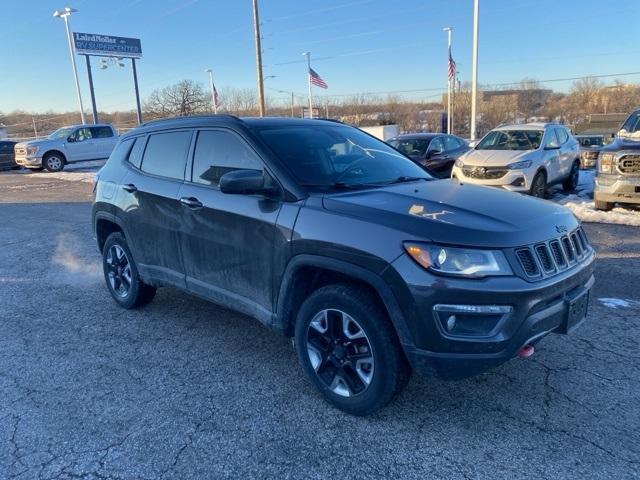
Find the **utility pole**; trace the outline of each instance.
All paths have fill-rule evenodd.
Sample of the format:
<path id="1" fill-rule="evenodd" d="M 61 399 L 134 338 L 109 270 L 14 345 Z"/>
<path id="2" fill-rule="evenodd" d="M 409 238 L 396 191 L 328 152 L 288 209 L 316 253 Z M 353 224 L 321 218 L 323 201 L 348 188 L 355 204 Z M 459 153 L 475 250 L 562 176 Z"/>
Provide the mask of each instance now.
<path id="1" fill-rule="evenodd" d="M 291 116 L 292 118 L 295 117 L 294 104 L 295 104 L 294 93 L 295 92 L 291 92 Z"/>
<path id="2" fill-rule="evenodd" d="M 32 120 L 34 132 L 35 138 L 38 139 L 38 133 L 36 125 L 35 119 L 32 115 Z"/>
<path id="3" fill-rule="evenodd" d="M 87 72 L 88 73 L 88 77 L 92 107 L 93 123 L 96 124 L 99 122 L 97 109 L 96 104 L 95 94 L 91 68 L 90 57 L 89 55 L 85 55 Z"/>
<path id="4" fill-rule="evenodd" d="M 308 92 L 309 115 L 309 119 L 313 119 L 313 105 L 312 88 L 311 77 L 310 70 L 311 72 L 310 60 L 311 52 L 306 52 L 302 54 L 307 57 L 307 64 L 308 68 L 307 70 Z"/>
<path id="5" fill-rule="evenodd" d="M 208 73 L 210 82 L 211 95 L 212 101 L 213 110 L 214 114 L 217 114 L 217 107 L 216 92 L 213 79 L 212 70 L 213 69 L 205 69 L 204 71 Z"/>
<path id="6" fill-rule="evenodd" d="M 85 124 L 85 119 L 82 99 L 79 82 L 76 62 L 75 57 L 75 51 L 71 35 L 68 17 L 77 10 L 66 6 L 62 11 L 55 10 L 53 14 L 54 17 L 62 18 L 64 20 L 68 43 L 71 58 L 76 88 L 77 96 L 79 104 L 82 125 Z"/>
<path id="7" fill-rule="evenodd" d="M 442 30 L 448 33 L 448 50 L 447 73 L 447 79 L 448 83 L 447 94 L 447 133 L 450 134 L 452 133 L 452 80 L 449 74 L 451 50 L 451 43 L 452 27 L 446 27 Z"/>
<path id="8" fill-rule="evenodd" d="M 479 6 L 479 0 L 474 0 L 473 21 L 473 36 L 472 59 L 472 87 L 470 131 L 470 138 L 472 141 L 476 139 L 476 119 L 477 97 L 477 85 L 478 63 L 478 28 Z"/>
<path id="9" fill-rule="evenodd" d="M 265 114 L 265 108 L 264 91 L 262 67 L 262 56 L 260 32 L 258 4 L 258 0 L 253 0 L 254 31 L 255 35 L 256 64 L 257 72 L 258 90 L 259 112 L 262 118 Z"/>

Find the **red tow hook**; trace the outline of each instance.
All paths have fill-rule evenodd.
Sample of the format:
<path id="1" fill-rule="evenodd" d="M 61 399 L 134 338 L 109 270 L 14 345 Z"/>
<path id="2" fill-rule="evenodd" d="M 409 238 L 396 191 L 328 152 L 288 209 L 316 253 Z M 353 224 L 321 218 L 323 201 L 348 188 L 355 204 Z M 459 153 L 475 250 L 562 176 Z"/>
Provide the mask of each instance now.
<path id="1" fill-rule="evenodd" d="M 533 345 L 525 345 L 518 350 L 517 355 L 520 358 L 528 358 L 532 356 L 535 352 L 535 349 Z"/>

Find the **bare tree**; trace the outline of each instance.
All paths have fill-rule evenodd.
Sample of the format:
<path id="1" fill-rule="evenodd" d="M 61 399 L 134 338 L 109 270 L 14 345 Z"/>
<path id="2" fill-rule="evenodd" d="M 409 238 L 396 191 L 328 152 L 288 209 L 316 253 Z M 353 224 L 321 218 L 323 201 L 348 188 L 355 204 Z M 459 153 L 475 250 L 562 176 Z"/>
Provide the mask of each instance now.
<path id="1" fill-rule="evenodd" d="M 206 111 L 209 103 L 208 95 L 205 91 L 201 83 L 186 79 L 175 84 L 161 89 L 157 89 L 152 92 L 144 103 L 145 116 L 155 118 L 160 118 L 170 116 L 185 116 Z"/>

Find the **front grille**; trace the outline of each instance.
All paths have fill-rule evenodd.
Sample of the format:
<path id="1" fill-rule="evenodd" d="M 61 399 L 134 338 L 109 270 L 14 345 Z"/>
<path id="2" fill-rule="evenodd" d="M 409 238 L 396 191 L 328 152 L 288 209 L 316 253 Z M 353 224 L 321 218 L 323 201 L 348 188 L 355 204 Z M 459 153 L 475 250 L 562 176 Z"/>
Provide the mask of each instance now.
<path id="1" fill-rule="evenodd" d="M 486 167 L 463 167 L 463 173 L 466 177 L 470 178 L 481 179 L 498 179 L 504 177 L 508 171 L 508 170 L 500 168 Z"/>
<path id="2" fill-rule="evenodd" d="M 554 275 L 563 270 L 587 258 L 591 250 L 589 246 L 587 238 L 581 227 L 570 233 L 546 242 L 537 244 L 532 246 L 521 247 L 514 250 L 515 255 L 522 270 L 527 277 L 539 278 Z"/>
<path id="3" fill-rule="evenodd" d="M 621 173 L 625 174 L 629 174 L 636 175 L 640 174 L 640 155 L 623 155 L 618 161 L 618 168 Z"/>

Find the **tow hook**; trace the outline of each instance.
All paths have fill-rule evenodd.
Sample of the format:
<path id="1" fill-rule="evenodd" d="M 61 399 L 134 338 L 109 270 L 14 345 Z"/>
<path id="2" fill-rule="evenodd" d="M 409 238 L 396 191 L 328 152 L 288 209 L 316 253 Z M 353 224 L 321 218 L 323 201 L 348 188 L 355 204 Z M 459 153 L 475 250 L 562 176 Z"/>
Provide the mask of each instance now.
<path id="1" fill-rule="evenodd" d="M 517 355 L 518 357 L 523 359 L 531 357 L 535 352 L 535 349 L 533 345 L 525 345 L 518 350 Z"/>

